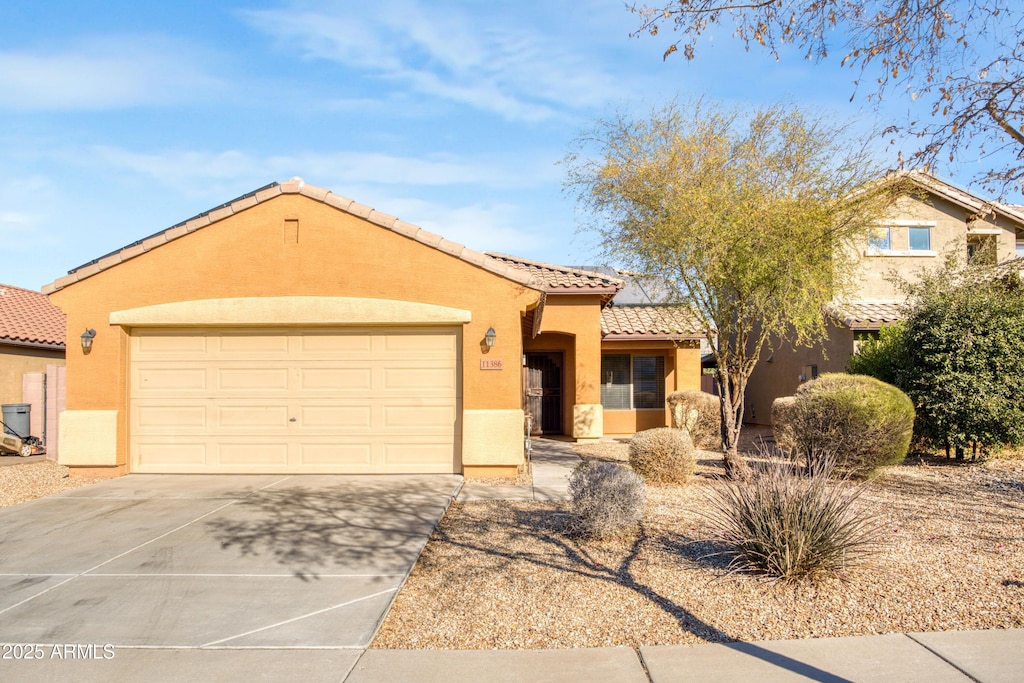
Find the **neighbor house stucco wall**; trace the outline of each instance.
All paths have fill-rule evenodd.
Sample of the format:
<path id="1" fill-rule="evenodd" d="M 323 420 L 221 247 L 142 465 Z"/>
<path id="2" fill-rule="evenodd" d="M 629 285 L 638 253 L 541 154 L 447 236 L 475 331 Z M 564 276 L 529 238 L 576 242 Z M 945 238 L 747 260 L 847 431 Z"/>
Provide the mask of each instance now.
<path id="1" fill-rule="evenodd" d="M 0 344 L 0 404 L 23 403 L 23 375 L 30 372 L 45 372 L 48 365 L 63 365 L 65 354 L 64 349 L 56 350 L 19 346 L 13 346 Z"/>
<path id="2" fill-rule="evenodd" d="M 140 254 L 51 293 L 51 300 L 66 312 L 69 338 L 75 339 L 82 329 L 93 328 L 98 331 L 91 351 L 87 356 L 77 347 L 68 354 L 67 409 L 77 411 L 117 411 L 115 451 L 109 464 L 119 473 L 125 471 L 127 462 L 128 342 L 131 328 L 110 323 L 111 312 L 175 302 L 243 297 L 348 297 L 416 302 L 469 310 L 473 319 L 463 326 L 462 381 L 462 410 L 521 410 L 521 314 L 539 301 L 540 293 L 451 255 L 299 194 L 282 194 L 143 253 L 138 247 L 124 251 L 122 255 Z M 478 458 L 489 463 L 518 464 L 522 459 L 521 438 L 512 452 L 478 454 L 463 452 L 464 465 Z M 483 338 L 490 326 L 496 330 L 498 342 L 485 357 L 505 361 L 504 371 L 482 371 L 480 361 L 485 356 Z"/>

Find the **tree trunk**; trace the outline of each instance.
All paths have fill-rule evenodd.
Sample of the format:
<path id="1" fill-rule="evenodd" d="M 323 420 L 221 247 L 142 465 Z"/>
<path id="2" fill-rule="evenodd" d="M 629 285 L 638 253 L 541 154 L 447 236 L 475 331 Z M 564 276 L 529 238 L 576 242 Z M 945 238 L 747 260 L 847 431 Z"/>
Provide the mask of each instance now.
<path id="1" fill-rule="evenodd" d="M 718 376 L 721 395 L 721 429 L 722 447 L 726 476 L 734 480 L 747 480 L 751 475 L 751 470 L 738 451 L 738 445 L 739 437 L 742 426 L 742 407 L 743 393 L 741 388 L 738 392 L 736 386 L 726 374 L 719 370 Z"/>

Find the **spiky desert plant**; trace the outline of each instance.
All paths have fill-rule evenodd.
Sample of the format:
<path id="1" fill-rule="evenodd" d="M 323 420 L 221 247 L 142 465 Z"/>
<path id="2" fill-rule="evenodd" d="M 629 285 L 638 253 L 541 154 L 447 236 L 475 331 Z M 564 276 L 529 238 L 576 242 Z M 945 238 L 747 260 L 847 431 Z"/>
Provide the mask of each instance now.
<path id="1" fill-rule="evenodd" d="M 748 569 L 786 581 L 839 571 L 862 562 L 878 549 L 881 538 L 880 527 L 868 510 L 857 503 L 866 488 L 866 483 L 853 484 L 848 479 L 830 480 L 835 465 L 828 461 L 804 477 L 787 463 L 776 460 L 757 472 L 748 482 L 723 483 L 709 489 L 702 513 L 712 526 L 714 538 L 728 546 L 733 558 L 730 566 L 735 569 Z"/>

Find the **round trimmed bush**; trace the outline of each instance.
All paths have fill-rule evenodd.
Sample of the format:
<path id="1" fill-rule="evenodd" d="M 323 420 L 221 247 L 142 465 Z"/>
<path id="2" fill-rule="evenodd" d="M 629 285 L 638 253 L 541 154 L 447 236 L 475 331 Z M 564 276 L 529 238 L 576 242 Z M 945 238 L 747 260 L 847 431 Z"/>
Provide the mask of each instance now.
<path id="1" fill-rule="evenodd" d="M 569 480 L 572 519 L 571 528 L 582 535 L 601 538 L 638 523 L 642 517 L 644 497 L 644 483 L 637 474 L 624 466 L 608 462 L 585 461 L 575 468 Z"/>
<path id="2" fill-rule="evenodd" d="M 721 397 L 697 390 L 671 392 L 666 399 L 672 413 L 672 426 L 678 429 L 687 428 L 695 447 L 706 450 L 717 450 L 721 448 Z M 697 418 L 694 424 L 686 425 L 687 419 L 693 410 L 697 410 Z"/>
<path id="3" fill-rule="evenodd" d="M 634 435 L 629 443 L 629 462 L 635 472 L 639 474 L 646 482 L 684 484 L 694 471 L 696 463 L 696 451 L 688 430 L 666 428 L 645 430 Z"/>
<path id="4" fill-rule="evenodd" d="M 793 413 L 795 402 L 795 396 L 777 397 L 773 402 L 771 408 L 771 421 L 774 439 L 777 447 L 784 452 L 793 456 L 795 441 L 793 430 Z"/>
<path id="5" fill-rule="evenodd" d="M 804 458 L 809 469 L 821 468 L 827 461 L 834 461 L 838 471 L 866 477 L 880 467 L 899 463 L 906 457 L 911 439 L 915 412 L 911 400 L 898 388 L 867 376 L 833 373 L 824 375 L 801 386 L 794 396 L 791 417 L 793 444 L 797 455 Z"/>

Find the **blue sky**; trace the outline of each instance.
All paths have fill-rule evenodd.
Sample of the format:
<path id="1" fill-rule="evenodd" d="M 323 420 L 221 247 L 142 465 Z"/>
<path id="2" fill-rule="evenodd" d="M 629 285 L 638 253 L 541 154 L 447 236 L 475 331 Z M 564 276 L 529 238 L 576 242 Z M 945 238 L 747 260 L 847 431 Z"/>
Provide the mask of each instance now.
<path id="1" fill-rule="evenodd" d="M 600 117 L 621 109 L 642 112 L 674 98 L 705 96 L 741 107 L 788 100 L 850 124 L 851 136 L 865 135 L 877 121 L 906 112 L 907 103 L 898 103 L 880 119 L 862 99 L 849 103 L 853 75 L 833 61 L 815 65 L 787 53 L 779 62 L 762 52 L 747 52 L 723 30 L 708 34 L 695 61 L 660 58 L 671 36 L 628 38 L 638 22 L 619 0 L 585 0 L 306 2 L 285 0 L 152 3 L 78 0 L 5 0 L 0 13 L 0 282 L 36 289 L 81 264 L 261 186 L 296 176 L 480 250 L 500 251 L 557 263 L 595 263 L 593 242 L 575 232 L 574 201 L 562 191 L 563 171 L 558 165 L 571 140 Z M 945 177 L 965 185 L 977 169 L 967 164 L 941 171 Z M 879 143 L 879 152 L 894 160 L 896 154 Z"/>

